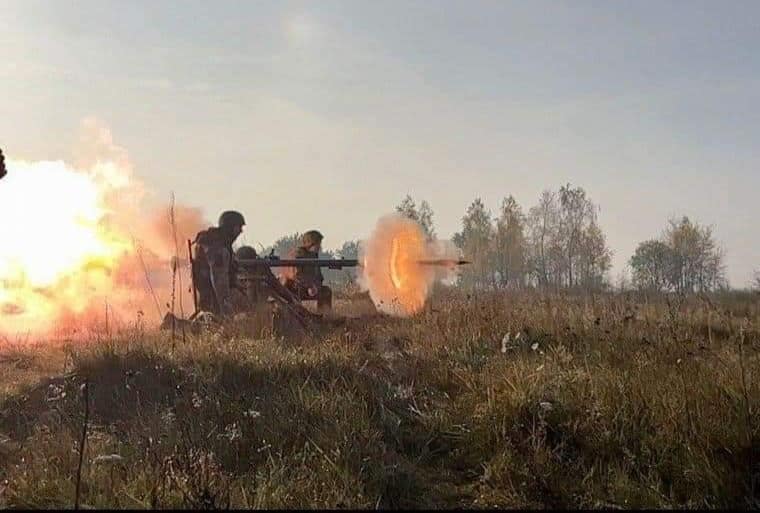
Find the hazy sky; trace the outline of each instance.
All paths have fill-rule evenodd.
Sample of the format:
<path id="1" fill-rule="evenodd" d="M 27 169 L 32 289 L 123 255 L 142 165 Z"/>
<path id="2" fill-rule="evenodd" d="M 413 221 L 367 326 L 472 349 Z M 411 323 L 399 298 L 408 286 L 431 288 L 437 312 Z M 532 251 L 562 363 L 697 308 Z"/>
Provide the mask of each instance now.
<path id="1" fill-rule="evenodd" d="M 449 236 L 458 229 L 466 206 L 478 195 L 495 212 L 502 197 L 513 193 L 527 212 L 544 188 L 556 188 L 567 182 L 584 187 L 601 207 L 600 222 L 615 253 L 613 276 L 620 270 L 640 240 L 659 235 L 669 217 L 684 214 L 714 227 L 726 251 L 732 285 L 747 285 L 752 269 L 760 266 L 760 165 L 760 2 L 644 1 L 399 2 L 61 1 L 0 0 L 0 145 L 11 159 L 70 159 L 81 120 L 93 115 L 110 127 L 117 142 L 128 150 L 138 175 L 163 199 L 173 190 L 180 202 L 203 207 L 210 219 L 226 208 L 239 208 L 248 218 L 246 242 L 268 244 L 280 234 L 320 227 L 330 248 L 368 233 L 379 216 L 392 209 L 407 192 L 432 204 L 439 235 Z"/>

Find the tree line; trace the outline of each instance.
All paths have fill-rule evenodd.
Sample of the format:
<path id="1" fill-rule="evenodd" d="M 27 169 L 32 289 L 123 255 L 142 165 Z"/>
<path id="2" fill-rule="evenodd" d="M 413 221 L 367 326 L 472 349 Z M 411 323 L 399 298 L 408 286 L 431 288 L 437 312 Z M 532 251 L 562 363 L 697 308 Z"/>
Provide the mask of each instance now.
<path id="1" fill-rule="evenodd" d="M 715 241 L 712 227 L 699 225 L 685 216 L 678 220 L 672 220 L 660 238 L 648 240 L 640 243 L 630 260 L 633 282 L 640 289 L 656 291 L 672 291 L 686 293 L 709 291 L 727 287 L 727 281 L 725 276 L 724 253 Z"/>
<path id="2" fill-rule="evenodd" d="M 518 289 L 529 287 L 560 289 L 599 289 L 604 287 L 611 264 L 612 253 L 598 224 L 598 207 L 588 196 L 584 189 L 566 184 L 557 191 L 547 190 L 542 193 L 537 203 L 525 212 L 512 194 L 502 200 L 495 215 L 488 210 L 480 198 L 476 198 L 468 207 L 462 219 L 462 230 L 454 235 L 454 242 L 473 263 L 465 269 L 462 275 L 462 286 L 473 289 Z"/>
<path id="3" fill-rule="evenodd" d="M 574 290 L 597 291 L 612 288 L 609 274 L 613 253 L 599 224 L 600 208 L 582 187 L 566 184 L 555 190 L 545 190 L 526 212 L 512 194 L 504 197 L 494 213 L 478 197 L 467 208 L 461 220 L 461 228 L 451 239 L 471 263 L 462 270 L 458 285 L 468 290 L 496 290 L 534 288 L 557 290 Z M 701 225 L 684 216 L 670 220 L 660 236 L 639 243 L 634 253 L 628 260 L 632 285 L 640 290 L 681 292 L 686 293 L 714 290 L 727 287 L 723 250 L 716 241 L 712 227 Z M 427 201 L 417 202 L 408 194 L 395 208 L 397 212 L 418 222 L 429 240 L 437 238 L 433 210 Z M 354 281 L 356 276 L 354 269 L 325 270 L 325 278 L 332 286 L 341 286 Z M 346 241 L 339 249 L 322 251 L 323 258 L 358 258 L 358 241 Z M 274 250 L 275 254 L 284 255 L 300 241 L 300 233 L 282 237 L 264 251 Z M 760 271 L 753 283 L 760 291 Z"/>
<path id="4" fill-rule="evenodd" d="M 452 239 L 472 263 L 463 270 L 459 284 L 468 289 L 520 289 L 524 288 L 602 290 L 612 287 L 609 275 L 613 253 L 598 222 L 600 210 L 583 188 L 566 184 L 556 190 L 544 190 L 536 203 L 525 212 L 513 195 L 505 196 L 494 214 L 478 197 L 467 208 L 462 220 L 461 229 Z M 727 286 L 723 251 L 715 239 L 713 227 L 701 225 L 685 217 L 670 220 L 661 237 L 641 242 L 628 262 L 634 286 L 640 290 L 671 291 L 684 293 L 715 290 Z M 430 237 L 435 237 L 432 208 L 424 200 L 417 209 L 413 199 L 407 195 L 397 207 L 397 211 L 419 222 Z M 760 291 L 760 270 L 755 279 L 755 284 Z"/>

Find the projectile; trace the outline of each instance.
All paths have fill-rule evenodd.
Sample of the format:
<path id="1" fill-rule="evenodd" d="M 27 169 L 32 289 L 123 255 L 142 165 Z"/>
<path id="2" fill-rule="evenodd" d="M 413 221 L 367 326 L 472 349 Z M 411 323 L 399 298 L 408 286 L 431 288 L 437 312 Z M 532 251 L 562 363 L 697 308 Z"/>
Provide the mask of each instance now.
<path id="1" fill-rule="evenodd" d="M 424 259 L 420 260 L 417 260 L 418 265 L 426 266 L 451 267 L 455 267 L 470 264 L 471 262 L 467 260 L 459 259 Z"/>

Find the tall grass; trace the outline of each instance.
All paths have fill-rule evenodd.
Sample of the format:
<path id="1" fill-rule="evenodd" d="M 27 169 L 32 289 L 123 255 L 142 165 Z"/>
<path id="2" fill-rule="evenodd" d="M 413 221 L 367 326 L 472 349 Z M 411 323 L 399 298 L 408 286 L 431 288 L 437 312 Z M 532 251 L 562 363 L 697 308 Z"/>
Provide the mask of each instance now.
<path id="1" fill-rule="evenodd" d="M 66 374 L 50 377 L 50 357 L 42 349 L 6 348 L 0 355 L 6 378 L 26 377 L 4 388 L 0 418 L 0 507 L 72 507 L 83 409 L 80 385 L 87 379 L 90 399 L 90 425 L 80 490 L 82 506 L 127 508 L 216 507 L 295 508 L 564 507 L 757 508 L 760 327 L 760 301 L 755 297 L 669 299 L 634 295 L 569 296 L 531 293 L 471 296 L 441 291 L 423 313 L 411 319 L 365 317 L 326 327 L 320 333 L 294 340 L 254 336 L 244 321 L 211 334 L 189 335 L 172 353 L 170 335 L 132 335 L 64 350 L 70 364 Z"/>

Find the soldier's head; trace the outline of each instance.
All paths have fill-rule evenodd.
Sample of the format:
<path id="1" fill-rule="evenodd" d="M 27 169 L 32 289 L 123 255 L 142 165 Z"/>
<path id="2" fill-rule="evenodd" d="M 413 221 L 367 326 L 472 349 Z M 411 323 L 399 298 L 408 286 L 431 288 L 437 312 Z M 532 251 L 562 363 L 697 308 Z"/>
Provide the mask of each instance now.
<path id="1" fill-rule="evenodd" d="M 242 232 L 242 228 L 245 224 L 244 216 L 236 211 L 225 211 L 220 216 L 218 226 L 227 236 L 232 243 Z"/>
<path id="2" fill-rule="evenodd" d="M 321 248 L 321 243 L 323 239 L 323 235 L 319 231 L 315 230 L 310 230 L 303 234 L 301 243 L 301 247 L 302 247 L 311 251 L 319 252 Z"/>
<path id="3" fill-rule="evenodd" d="M 235 255 L 238 260 L 242 260 L 253 259 L 257 258 L 257 254 L 254 248 L 250 246 L 242 246 L 236 251 Z"/>

